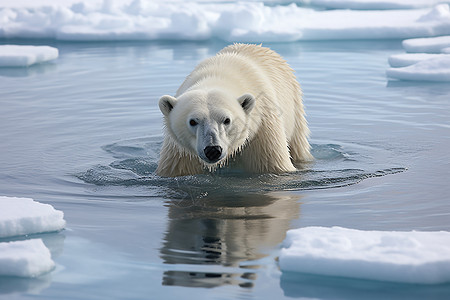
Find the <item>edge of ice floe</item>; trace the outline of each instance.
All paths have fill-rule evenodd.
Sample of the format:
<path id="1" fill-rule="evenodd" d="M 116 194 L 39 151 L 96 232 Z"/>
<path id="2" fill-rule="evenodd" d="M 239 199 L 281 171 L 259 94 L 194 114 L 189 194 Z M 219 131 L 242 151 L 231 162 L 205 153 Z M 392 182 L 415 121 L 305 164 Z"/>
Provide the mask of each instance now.
<path id="1" fill-rule="evenodd" d="M 279 265 L 282 272 L 298 273 L 392 282 L 419 284 L 438 284 L 450 282 L 450 232 L 443 231 L 429 232 L 411 231 L 407 232 L 389 231 L 366 231 L 337 227 L 306 227 L 288 231 L 286 238 L 283 242 L 279 257 Z"/>
<path id="2" fill-rule="evenodd" d="M 50 251 L 40 238 L 35 238 L 16 241 L 7 241 L 4 239 L 20 236 L 27 237 L 28 235 L 49 232 L 56 232 L 64 229 L 66 224 L 63 212 L 55 209 L 49 204 L 45 204 L 35 201 L 30 198 L 25 198 L 0 196 L 0 276 L 27 277 L 38 277 L 55 269 L 55 264 L 52 259 Z"/>
<path id="3" fill-rule="evenodd" d="M 0 67 L 28 67 L 32 65 L 47 62 L 55 59 L 59 57 L 59 52 L 57 48 L 49 46 L 16 45 L 0 45 Z"/>
<path id="4" fill-rule="evenodd" d="M 436 37 L 408 39 L 402 42 L 403 47 L 408 53 L 392 55 L 387 59 L 391 68 L 386 70 L 387 77 L 401 80 L 433 82 L 450 82 L 450 35 Z"/>
<path id="5" fill-rule="evenodd" d="M 3 209 L 0 212 L 0 238 L 4 238 L 49 232 L 56 232 L 64 229 L 66 224 L 63 212 L 55 209 L 52 205 L 38 202 L 30 198 L 22 198 L 16 197 L 0 196 L 0 207 Z"/>

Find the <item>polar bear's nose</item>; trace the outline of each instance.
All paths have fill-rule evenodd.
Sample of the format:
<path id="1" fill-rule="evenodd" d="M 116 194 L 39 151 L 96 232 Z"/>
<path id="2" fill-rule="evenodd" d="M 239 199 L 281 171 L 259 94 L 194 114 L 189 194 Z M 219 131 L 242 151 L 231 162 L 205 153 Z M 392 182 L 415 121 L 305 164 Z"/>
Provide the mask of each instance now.
<path id="1" fill-rule="evenodd" d="M 219 146 L 207 146 L 206 148 L 205 146 L 204 152 L 205 156 L 211 161 L 215 161 L 218 160 L 222 153 L 222 148 Z"/>

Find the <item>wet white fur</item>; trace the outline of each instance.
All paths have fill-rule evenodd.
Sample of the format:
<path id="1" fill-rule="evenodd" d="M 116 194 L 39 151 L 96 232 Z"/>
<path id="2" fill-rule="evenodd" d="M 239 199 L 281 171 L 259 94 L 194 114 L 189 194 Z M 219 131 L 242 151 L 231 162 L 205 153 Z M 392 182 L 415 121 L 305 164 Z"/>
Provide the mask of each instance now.
<path id="1" fill-rule="evenodd" d="M 291 68 L 277 53 L 267 48 L 256 45 L 236 44 L 222 49 L 217 55 L 201 62 L 185 80 L 174 97 L 164 95 L 160 100 L 160 108 L 164 115 L 166 132 L 157 172 L 161 176 L 179 176 L 196 174 L 225 165 L 232 158 L 247 171 L 253 173 L 281 173 L 295 171 L 294 164 L 311 160 L 310 147 L 307 139 L 309 134 L 302 101 L 302 93 Z M 220 161 L 215 164 L 204 162 L 203 147 L 213 144 L 220 145 L 224 150 Z M 199 124 L 194 128 L 188 124 L 190 119 L 198 120 Z M 231 122 L 227 127 L 224 123 L 224 118 L 230 118 Z M 240 106 L 244 100 L 249 107 Z"/>

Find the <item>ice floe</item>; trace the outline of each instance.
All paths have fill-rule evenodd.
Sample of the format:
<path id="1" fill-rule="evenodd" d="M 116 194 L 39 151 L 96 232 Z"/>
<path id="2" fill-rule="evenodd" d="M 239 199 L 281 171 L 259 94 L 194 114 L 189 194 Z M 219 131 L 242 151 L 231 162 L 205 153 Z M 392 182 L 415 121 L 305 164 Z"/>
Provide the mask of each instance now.
<path id="1" fill-rule="evenodd" d="M 402 44 L 403 48 L 408 52 L 419 53 L 417 52 L 436 53 L 440 53 L 446 48 L 450 47 L 450 35 L 443 36 L 428 38 L 422 38 L 408 39 L 403 41 Z"/>
<path id="2" fill-rule="evenodd" d="M 441 37 L 421 38 L 404 40 L 402 44 L 405 50 L 412 53 L 398 54 L 390 56 L 388 60 L 391 67 L 386 72 L 387 76 L 391 78 L 403 80 L 426 81 L 437 81 L 446 82 L 450 81 L 450 51 L 450 36 L 439 36 Z"/>
<path id="3" fill-rule="evenodd" d="M 27 67 L 34 64 L 44 62 L 58 58 L 58 49 L 48 46 L 35 46 L 13 45 L 0 45 L 0 67 Z"/>
<path id="4" fill-rule="evenodd" d="M 439 81 L 446 82 L 450 81 L 450 55 L 445 55 L 445 56 L 427 59 L 418 62 L 409 66 L 398 68 L 390 68 L 386 71 L 388 77 L 404 80 L 423 81 Z"/>
<path id="5" fill-rule="evenodd" d="M 423 232 L 365 231 L 335 227 L 330 228 L 320 227 L 308 227 L 288 231 L 287 236 L 283 243 L 279 258 L 279 264 L 282 272 L 296 272 L 312 274 L 395 282 L 429 284 L 436 284 L 450 281 L 450 232 Z"/>
<path id="6" fill-rule="evenodd" d="M 0 238 L 32 234 L 38 233 L 58 231 L 63 229 L 66 223 L 63 217 L 64 215 L 62 211 L 56 210 L 50 205 L 37 202 L 30 198 L 21 198 L 0 196 Z"/>
<path id="7" fill-rule="evenodd" d="M 405 7 L 414 9 L 380 10 L 352 10 L 348 9 L 322 10 L 299 6 L 294 3 L 288 5 L 251 1 L 244 2 L 226 1 L 146 1 L 142 0 L 66 1 L 55 3 L 42 0 L 42 5 L 25 1 L 20 5 L 0 5 L 0 38 L 41 38 L 84 41 L 99 40 L 203 40 L 218 38 L 228 41 L 259 42 L 280 42 L 305 40 L 409 38 L 450 34 L 450 18 L 449 5 L 444 3 L 434 7 L 416 8 L 424 6 L 425 1 L 418 1 L 419 5 L 412 5 L 413 1 L 335 1 L 345 8 L 351 8 L 351 3 L 370 4 L 367 8 L 380 8 Z M 321 1 L 312 1 L 313 5 Z M 405 2 L 406 6 L 397 6 Z M 436 2 L 431 0 L 428 5 Z"/>
<path id="8" fill-rule="evenodd" d="M 391 55 L 388 60 L 390 66 L 396 68 L 409 66 L 417 63 L 423 61 L 431 59 L 441 59 L 450 58 L 450 54 L 445 54 L 423 53 L 403 53 L 405 54 L 401 54 Z"/>
<path id="9" fill-rule="evenodd" d="M 63 217 L 63 212 L 56 210 L 50 205 L 37 202 L 30 198 L 21 198 L 0 196 L 0 238 L 4 239 L 17 236 L 22 236 L 39 233 L 58 231 L 64 228 L 66 223 Z M 55 265 L 51 257 L 51 253 L 41 239 L 27 239 L 29 240 L 18 241 L 0 242 L 0 276 L 37 277 L 52 270 Z"/>
<path id="10" fill-rule="evenodd" d="M 30 240 L 7 242 L 0 243 L 0 276 L 34 277 L 39 276 L 52 270 L 55 266 L 55 264 L 51 258 L 51 254 L 48 248 L 46 247 L 41 239 L 30 239 Z"/>

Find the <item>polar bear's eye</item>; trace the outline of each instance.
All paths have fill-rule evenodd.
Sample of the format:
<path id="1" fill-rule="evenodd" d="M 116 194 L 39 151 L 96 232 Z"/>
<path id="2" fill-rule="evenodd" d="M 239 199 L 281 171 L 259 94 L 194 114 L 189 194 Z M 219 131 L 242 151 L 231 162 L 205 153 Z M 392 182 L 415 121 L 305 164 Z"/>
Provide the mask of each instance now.
<path id="1" fill-rule="evenodd" d="M 189 122 L 190 126 L 194 126 L 198 125 L 198 122 L 193 119 L 192 118 Z"/>
<path id="2" fill-rule="evenodd" d="M 229 125 L 231 121 L 230 118 L 226 118 L 223 123 L 226 125 Z"/>

